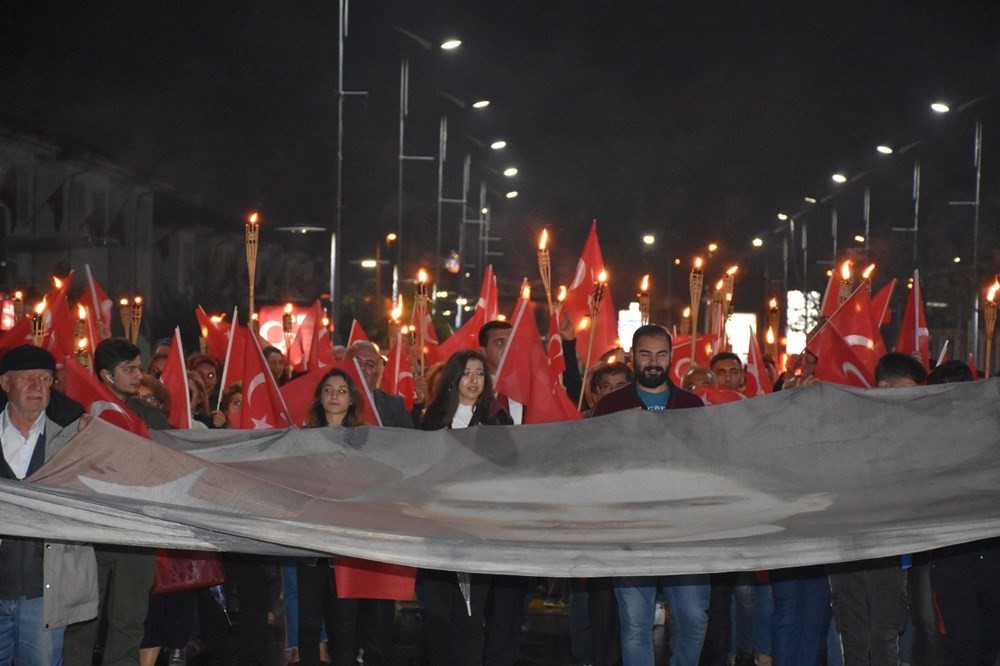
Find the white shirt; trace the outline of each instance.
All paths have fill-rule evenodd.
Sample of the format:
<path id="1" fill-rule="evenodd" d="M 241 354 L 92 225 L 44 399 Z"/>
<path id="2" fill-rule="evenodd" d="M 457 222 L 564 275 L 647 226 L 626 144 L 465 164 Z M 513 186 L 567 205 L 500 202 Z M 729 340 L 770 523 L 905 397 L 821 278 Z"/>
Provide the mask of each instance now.
<path id="1" fill-rule="evenodd" d="M 45 431 L 46 415 L 44 410 L 31 426 L 27 438 L 14 426 L 9 417 L 9 403 L 0 415 L 0 439 L 5 460 L 18 479 L 22 479 L 26 476 L 39 436 Z"/>
<path id="2" fill-rule="evenodd" d="M 459 402 L 451 424 L 452 429 L 464 428 L 468 427 L 473 416 L 473 406 L 460 404 Z"/>

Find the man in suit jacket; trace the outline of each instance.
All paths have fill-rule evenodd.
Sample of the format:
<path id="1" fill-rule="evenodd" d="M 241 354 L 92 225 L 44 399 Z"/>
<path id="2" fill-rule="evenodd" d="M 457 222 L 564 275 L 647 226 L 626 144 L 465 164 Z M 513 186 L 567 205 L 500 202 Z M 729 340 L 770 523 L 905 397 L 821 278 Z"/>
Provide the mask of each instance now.
<path id="1" fill-rule="evenodd" d="M 384 361 L 376 346 L 369 341 L 356 341 L 347 352 L 346 359 L 357 359 L 360 368 L 365 381 L 374 398 L 375 406 L 383 425 L 387 427 L 415 428 L 413 417 L 406 410 L 402 397 L 385 392 L 379 388 L 379 380 L 384 367 Z M 424 382 L 422 378 L 415 378 L 417 393 L 415 411 L 422 405 L 424 398 Z"/>
<path id="2" fill-rule="evenodd" d="M 3 537 L 0 543 L 0 663 L 37 664 L 59 664 L 66 625 L 96 617 L 98 604 L 97 566 L 93 549 L 88 545 L 38 539 Z M 18 482 L 33 473 L 58 451 L 78 429 L 77 421 L 63 427 L 46 416 L 55 369 L 55 359 L 45 350 L 28 344 L 8 351 L 0 361 L 0 386 L 9 400 L 0 415 L 0 439 L 3 455 L 0 465 L 0 478 Z"/>

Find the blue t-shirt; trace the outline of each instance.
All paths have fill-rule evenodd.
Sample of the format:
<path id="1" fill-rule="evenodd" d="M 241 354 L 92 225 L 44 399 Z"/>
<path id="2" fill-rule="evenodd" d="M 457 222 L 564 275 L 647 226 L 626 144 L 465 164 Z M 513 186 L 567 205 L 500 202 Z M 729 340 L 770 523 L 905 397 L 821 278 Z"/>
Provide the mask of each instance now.
<path id="1" fill-rule="evenodd" d="M 659 411 L 660 410 L 665 410 L 670 395 L 668 387 L 665 391 L 655 393 L 644 390 L 640 387 L 636 387 L 638 395 L 644 404 L 647 410 Z"/>

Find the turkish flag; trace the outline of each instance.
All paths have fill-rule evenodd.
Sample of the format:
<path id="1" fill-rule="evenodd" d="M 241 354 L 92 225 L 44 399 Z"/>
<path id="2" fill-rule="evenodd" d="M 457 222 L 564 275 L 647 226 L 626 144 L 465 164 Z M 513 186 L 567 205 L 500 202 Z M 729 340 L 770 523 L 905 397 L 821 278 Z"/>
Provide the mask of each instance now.
<path id="1" fill-rule="evenodd" d="M 397 333 L 388 354 L 388 359 L 381 380 L 381 387 L 385 392 L 402 397 L 408 411 L 412 409 L 416 399 L 415 384 L 409 354 L 404 344 L 402 333 Z"/>
<path id="2" fill-rule="evenodd" d="M 692 388 L 691 392 L 700 397 L 706 406 L 717 405 L 746 400 L 749 396 L 732 389 L 716 388 L 703 385 Z"/>
<path id="3" fill-rule="evenodd" d="M 82 405 L 91 415 L 137 435 L 150 438 L 150 434 L 143 420 L 116 396 L 91 372 L 70 356 L 65 363 L 66 373 L 65 394 Z"/>
<path id="4" fill-rule="evenodd" d="M 832 270 L 820 306 L 820 317 L 829 317 L 837 310 L 839 303 L 839 298 L 841 277 L 838 270 Z"/>
<path id="5" fill-rule="evenodd" d="M 583 321 L 590 318 L 594 285 L 605 266 L 597 235 L 597 222 L 594 220 L 579 260 L 576 271 L 562 306 L 563 312 L 567 313 L 577 331 L 581 331 L 582 339 L 593 334 L 593 345 L 590 345 L 589 338 L 585 340 L 584 348 L 590 346 L 590 356 L 582 359 L 585 367 L 591 367 L 602 354 L 619 346 L 619 336 L 617 328 L 617 311 L 614 306 L 609 292 L 605 295 L 598 313 L 597 321 L 583 325 Z"/>
<path id="6" fill-rule="evenodd" d="M 430 313 L 424 312 L 423 322 L 418 322 L 418 312 L 414 309 L 411 319 L 411 324 L 415 330 L 422 325 L 423 344 L 423 348 L 425 360 L 440 360 L 439 349 L 440 346 Z M 417 350 L 418 355 L 420 350 Z"/>
<path id="7" fill-rule="evenodd" d="M 764 364 L 757 338 L 751 328 L 747 365 L 745 375 L 745 393 L 747 397 L 756 397 L 770 393 L 772 389 L 772 384 Z"/>
<path id="8" fill-rule="evenodd" d="M 324 313 L 321 302 L 317 299 L 309 309 L 299 325 L 289 351 L 289 361 L 297 372 L 332 366 L 335 359 L 329 328 L 323 324 Z"/>
<path id="9" fill-rule="evenodd" d="M 357 558 L 337 557 L 334 561 L 334 572 L 336 580 L 337 599 L 378 599 L 404 601 L 412 601 L 414 596 L 416 569 L 410 566 L 382 563 Z"/>
<path id="10" fill-rule="evenodd" d="M 175 330 L 168 353 L 166 362 L 160 376 L 161 381 L 170 394 L 170 413 L 167 419 L 173 429 L 187 429 L 192 427 L 192 419 L 187 370 L 180 335 L 179 326 Z"/>
<path id="11" fill-rule="evenodd" d="M 885 346 L 880 333 L 872 320 L 870 303 L 866 289 L 860 286 L 830 317 L 828 321 L 816 332 L 806 346 L 819 357 L 815 374 L 818 379 L 854 386 L 867 387 L 874 386 L 874 371 L 879 359 L 885 354 Z"/>
<path id="12" fill-rule="evenodd" d="M 241 373 L 230 372 L 227 365 L 227 381 L 231 383 L 235 381 L 242 381 L 243 391 L 243 399 L 238 428 L 243 429 L 291 428 L 292 422 L 277 384 L 264 359 L 258 337 L 234 321 L 232 328 L 232 349 L 243 348 Z"/>
<path id="13" fill-rule="evenodd" d="M 195 311 L 200 329 L 201 337 L 205 339 L 208 353 L 209 354 L 219 359 L 225 359 L 227 355 L 227 350 L 229 346 L 229 341 L 230 325 L 224 322 L 214 322 L 207 314 L 199 304 Z M 235 314 L 233 320 L 235 322 Z"/>
<path id="14" fill-rule="evenodd" d="M 315 392 L 322 378 L 333 369 L 341 369 L 349 375 L 357 386 L 362 396 L 362 413 L 365 423 L 369 425 L 382 425 L 374 405 L 374 399 L 363 379 L 356 360 L 335 361 L 329 366 L 314 369 L 280 387 L 280 393 L 288 409 L 292 424 L 301 427 L 308 426 L 308 412 L 314 398 Z M 246 407 L 246 402 L 244 397 L 244 410 Z"/>
<path id="15" fill-rule="evenodd" d="M 530 299 L 520 298 L 512 324 L 512 329 L 498 367 L 495 385 L 496 391 L 525 406 L 524 424 L 533 424 L 573 420 L 583 417 L 569 399 L 557 376 L 552 374 L 531 310 Z"/>
<path id="16" fill-rule="evenodd" d="M 360 323 L 355 319 L 353 319 L 347 343 L 347 347 L 349 348 L 357 341 L 369 341 L 369 339 Z"/>
<path id="17" fill-rule="evenodd" d="M 550 369 L 555 376 L 560 377 L 566 371 L 566 363 L 564 355 L 558 321 L 559 313 L 554 311 L 550 317 L 547 344 L 547 356 Z"/>
<path id="18" fill-rule="evenodd" d="M 57 362 L 61 363 L 64 358 L 73 356 L 75 351 L 74 336 L 76 323 L 79 318 L 75 310 L 71 316 L 67 297 L 67 293 L 71 285 L 73 273 L 71 272 L 61 283 L 53 288 L 44 298 L 46 306 L 42 316 L 46 330 L 42 345 L 54 356 Z"/>
<path id="19" fill-rule="evenodd" d="M 898 281 L 894 278 L 874 295 L 871 298 L 871 305 L 873 321 L 877 327 L 891 323 L 891 311 L 889 308 L 890 299 Z"/>
<path id="20" fill-rule="evenodd" d="M 5 352 L 16 347 L 32 343 L 31 328 L 31 317 L 26 315 L 16 322 L 13 327 L 0 336 L 0 357 Z"/>
<path id="21" fill-rule="evenodd" d="M 925 368 L 929 372 L 929 334 L 920 290 L 919 271 L 914 271 L 913 284 L 910 296 L 907 300 L 896 344 L 896 352 L 912 355 L 917 351 Z"/>
<path id="22" fill-rule="evenodd" d="M 691 354 L 690 350 L 691 336 L 675 336 L 672 342 L 672 357 L 669 377 L 678 387 L 681 383 L 681 378 L 691 365 Z M 708 369 L 712 354 L 711 348 L 712 342 L 712 334 L 707 334 L 698 335 L 695 360 L 695 365 Z"/>
<path id="23" fill-rule="evenodd" d="M 489 265 L 484 273 L 480 294 L 475 311 L 470 319 L 438 346 L 435 355 L 431 358 L 431 362 L 446 362 L 455 352 L 468 349 L 477 351 L 480 347 L 478 337 L 479 329 L 486 323 L 497 319 L 498 315 L 497 294 L 496 282 L 492 265 Z"/>
<path id="24" fill-rule="evenodd" d="M 93 276 L 89 264 L 85 264 L 85 271 L 88 285 L 81 296 L 81 302 L 88 311 L 88 323 L 93 330 L 88 334 L 91 349 L 95 349 L 99 342 L 110 337 L 113 318 L 113 302 Z"/>

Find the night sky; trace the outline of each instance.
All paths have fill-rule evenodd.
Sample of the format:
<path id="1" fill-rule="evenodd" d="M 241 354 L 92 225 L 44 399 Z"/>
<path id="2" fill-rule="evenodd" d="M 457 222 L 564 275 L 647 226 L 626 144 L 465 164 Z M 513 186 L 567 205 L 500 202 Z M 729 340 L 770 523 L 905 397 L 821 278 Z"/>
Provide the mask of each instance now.
<path id="1" fill-rule="evenodd" d="M 986 122 L 983 220 L 996 227 L 1000 149 L 995 96 L 953 117 L 934 117 L 927 105 L 940 98 L 954 105 L 998 92 L 1000 3 L 915 1 L 601 2 L 523 0 L 507 2 L 354 2 L 346 45 L 345 88 L 370 94 L 346 100 L 344 163 L 345 259 L 369 256 L 378 238 L 395 229 L 400 59 L 411 60 L 411 94 L 406 153 L 435 155 L 439 115 L 447 113 L 450 125 L 445 197 L 459 196 L 461 160 L 468 152 L 475 162 L 473 180 L 488 179 L 501 258 L 495 262 L 508 293 L 522 276 L 537 277 L 532 248 L 543 225 L 555 236 L 554 279 L 568 281 L 591 220 L 596 218 L 610 272 L 629 282 L 613 284 L 620 305 L 644 268 L 661 280 L 675 255 L 686 263 L 712 239 L 762 285 L 765 263 L 775 276 L 781 253 L 772 246 L 777 211 L 800 212 L 805 194 L 821 198 L 835 190 L 829 176 L 836 169 L 851 174 L 873 167 L 873 251 L 908 268 L 908 239 L 893 238 L 889 226 L 908 226 L 911 159 L 877 166 L 874 145 L 922 140 L 929 229 L 954 223 L 945 202 L 972 196 L 972 125 L 977 116 Z M 38 132 L 72 139 L 134 167 L 142 177 L 172 184 L 178 194 L 234 217 L 259 206 L 271 225 L 333 226 L 336 149 L 337 2 L 39 2 L 6 4 L 0 24 L 0 115 Z M 407 164 L 404 246 L 409 264 L 432 261 L 437 169 L 429 164 Z M 847 186 L 832 204 L 841 207 L 842 244 L 861 222 L 859 186 Z M 829 209 L 807 218 L 814 257 L 829 253 Z M 396 27 L 436 43 L 451 35 L 465 40 L 457 51 L 424 50 Z M 441 93 L 469 102 L 483 96 L 494 102 L 486 111 L 461 110 Z M 502 136 L 511 143 L 502 159 L 466 137 L 481 144 Z M 751 237 L 762 234 L 770 245 L 749 260 Z M 457 212 L 446 213 L 446 241 L 457 234 Z M 510 165 L 521 169 L 513 183 L 492 173 Z M 656 249 L 643 252 L 640 237 L 656 232 Z M 513 201 L 501 199 L 508 188 L 521 192 Z"/>

